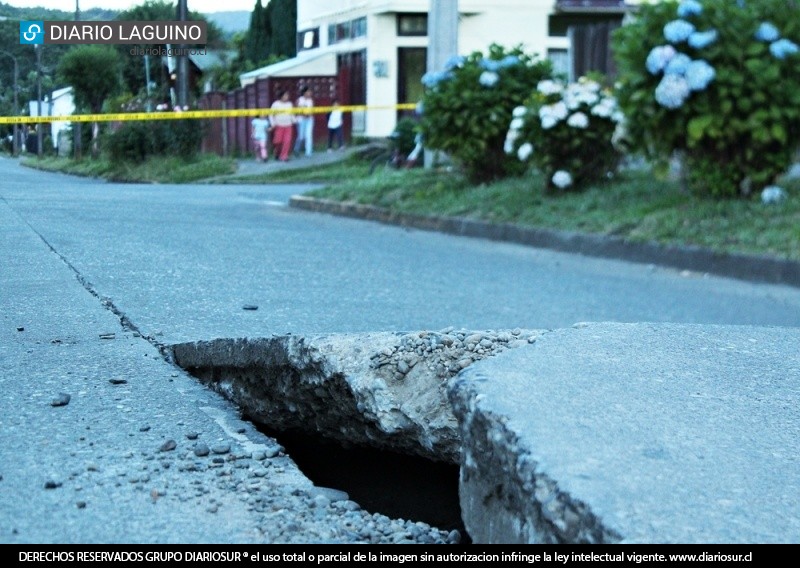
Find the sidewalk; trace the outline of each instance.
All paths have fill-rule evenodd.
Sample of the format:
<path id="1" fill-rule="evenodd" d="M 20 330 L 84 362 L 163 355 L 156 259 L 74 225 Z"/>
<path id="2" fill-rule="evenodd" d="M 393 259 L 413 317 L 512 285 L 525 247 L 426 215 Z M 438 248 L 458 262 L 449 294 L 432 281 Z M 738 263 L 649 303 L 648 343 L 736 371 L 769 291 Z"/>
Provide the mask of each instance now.
<path id="1" fill-rule="evenodd" d="M 281 162 L 271 155 L 267 162 L 259 162 L 254 157 L 246 158 L 241 158 L 237 160 L 238 167 L 235 173 L 204 180 L 200 183 L 218 183 L 222 181 L 230 181 L 249 176 L 254 176 L 282 171 L 325 165 L 345 160 L 357 153 L 364 152 L 369 146 L 348 146 L 340 150 L 328 151 L 324 149 L 315 151 L 311 156 L 299 155 L 301 156 L 291 156 L 288 162 Z"/>

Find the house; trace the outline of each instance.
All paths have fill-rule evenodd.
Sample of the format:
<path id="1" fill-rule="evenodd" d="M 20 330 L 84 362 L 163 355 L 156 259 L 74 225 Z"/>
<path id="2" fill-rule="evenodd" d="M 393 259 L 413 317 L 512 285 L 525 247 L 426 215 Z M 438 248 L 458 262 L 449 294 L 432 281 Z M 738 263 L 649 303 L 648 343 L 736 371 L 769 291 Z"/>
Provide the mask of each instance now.
<path id="1" fill-rule="evenodd" d="M 72 87 L 65 87 L 51 92 L 50 95 L 41 102 L 41 112 L 42 116 L 66 116 L 74 114 L 75 108 L 72 91 Z M 71 126 L 71 122 L 63 121 L 55 121 L 50 123 L 51 135 L 51 140 L 53 147 L 61 154 L 62 150 L 68 153 L 70 149 L 68 147 L 71 143 L 67 135 Z M 35 100 L 28 103 L 29 111 L 29 116 L 39 116 L 39 102 Z"/>
<path id="2" fill-rule="evenodd" d="M 297 0 L 297 57 L 240 75 L 242 95 L 228 95 L 226 108 L 251 108 L 250 104 L 269 106 L 278 88 L 287 88 L 296 93 L 300 85 L 312 84 L 317 104 L 326 105 L 335 95 L 344 105 L 365 105 L 375 110 L 349 112 L 345 128 L 353 137 L 384 138 L 392 132 L 399 116 L 394 105 L 419 101 L 424 93 L 420 80 L 427 69 L 431 30 L 427 21 L 431 0 Z M 629 6 L 622 0 L 458 0 L 457 54 L 485 51 L 493 42 L 510 48 L 519 45 L 527 52 L 550 58 L 559 72 L 575 78 L 590 69 L 614 73 L 613 62 L 609 52 L 608 38 L 613 28 L 619 25 Z"/>

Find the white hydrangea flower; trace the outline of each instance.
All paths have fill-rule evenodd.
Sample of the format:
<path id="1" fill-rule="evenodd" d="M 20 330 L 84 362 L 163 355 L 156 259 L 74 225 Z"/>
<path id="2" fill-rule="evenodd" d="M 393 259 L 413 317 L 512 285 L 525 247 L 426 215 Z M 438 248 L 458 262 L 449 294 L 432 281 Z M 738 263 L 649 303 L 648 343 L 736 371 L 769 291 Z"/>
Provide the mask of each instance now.
<path id="1" fill-rule="evenodd" d="M 561 83 L 548 79 L 539 82 L 537 86 L 537 91 L 545 95 L 557 94 L 561 93 L 563 89 L 563 85 Z"/>
<path id="2" fill-rule="evenodd" d="M 555 126 L 559 121 L 555 116 L 551 114 L 546 115 L 541 117 L 541 124 L 542 128 L 546 130 L 551 128 Z"/>
<path id="3" fill-rule="evenodd" d="M 532 143 L 526 142 L 520 146 L 517 152 L 518 158 L 522 161 L 527 161 L 527 160 L 533 152 L 534 149 Z"/>
<path id="4" fill-rule="evenodd" d="M 499 76 L 496 72 L 492 71 L 485 71 L 481 73 L 479 78 L 479 82 L 482 86 L 489 87 L 493 87 L 499 80 Z"/>
<path id="5" fill-rule="evenodd" d="M 514 118 L 511 122 L 509 128 L 513 130 L 517 130 L 521 129 L 524 124 L 524 120 L 521 118 Z"/>
<path id="6" fill-rule="evenodd" d="M 780 186 L 772 185 L 764 188 L 761 193 L 761 199 L 762 203 L 767 204 L 773 204 L 780 203 L 786 199 L 786 192 Z"/>
<path id="7" fill-rule="evenodd" d="M 511 154 L 514 150 L 514 145 L 519 135 L 518 131 L 514 130 L 509 130 L 506 135 L 504 143 L 504 152 L 507 154 Z"/>
<path id="8" fill-rule="evenodd" d="M 552 183 L 560 189 L 564 189 L 572 185 L 573 181 L 570 173 L 564 170 L 557 170 L 553 175 L 551 179 Z"/>
<path id="9" fill-rule="evenodd" d="M 577 112 L 569 116 L 567 120 L 567 124 L 571 127 L 584 129 L 589 126 L 589 120 L 586 114 L 582 112 Z"/>
<path id="10" fill-rule="evenodd" d="M 591 110 L 591 114 L 603 118 L 609 118 L 616 109 L 616 102 L 614 98 L 610 97 L 603 97 Z"/>
<path id="11" fill-rule="evenodd" d="M 567 105 L 562 101 L 549 105 L 542 106 L 539 110 L 539 115 L 543 128 L 550 128 L 568 116 L 569 112 Z"/>
<path id="12" fill-rule="evenodd" d="M 515 107 L 512 112 L 512 116 L 515 118 L 520 118 L 524 117 L 527 113 L 527 107 L 521 105 L 516 107 Z"/>

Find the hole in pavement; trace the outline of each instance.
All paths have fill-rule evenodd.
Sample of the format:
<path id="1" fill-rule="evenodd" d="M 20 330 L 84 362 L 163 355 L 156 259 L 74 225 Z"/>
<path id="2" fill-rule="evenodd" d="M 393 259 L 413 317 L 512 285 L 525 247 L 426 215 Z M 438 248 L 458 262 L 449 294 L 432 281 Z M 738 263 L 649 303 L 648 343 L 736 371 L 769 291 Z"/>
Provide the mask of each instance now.
<path id="1" fill-rule="evenodd" d="M 458 530 L 461 534 L 461 544 L 470 544 L 471 540 L 463 524 L 458 494 L 459 466 L 454 464 L 435 462 L 421 457 L 364 447 L 344 447 L 338 444 L 298 430 L 276 431 L 254 421 L 261 432 L 277 440 L 301 470 L 315 485 L 337 489 L 345 492 L 365 510 L 371 513 L 379 513 L 391 518 L 424 522 L 433 527 L 444 530 Z"/>

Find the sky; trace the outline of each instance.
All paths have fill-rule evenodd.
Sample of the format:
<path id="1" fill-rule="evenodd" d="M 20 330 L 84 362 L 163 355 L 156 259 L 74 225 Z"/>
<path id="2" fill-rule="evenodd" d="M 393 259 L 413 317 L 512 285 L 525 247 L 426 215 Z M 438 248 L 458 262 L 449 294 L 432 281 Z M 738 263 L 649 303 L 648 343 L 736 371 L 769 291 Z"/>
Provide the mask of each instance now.
<path id="1" fill-rule="evenodd" d="M 187 0 L 187 5 L 190 10 L 202 13 L 206 13 L 222 11 L 237 11 L 242 10 L 250 12 L 255 5 L 256 0 Z M 75 0 L 1 0 L 6 4 L 18 7 L 40 7 L 70 11 L 75 11 Z M 115 10 L 124 10 L 136 5 L 143 4 L 145 0 L 78 0 L 81 11 L 82 10 L 98 7 Z M 262 0 L 262 5 L 267 3 Z"/>

